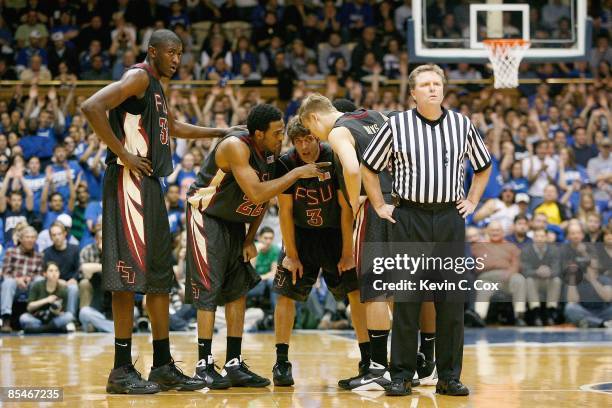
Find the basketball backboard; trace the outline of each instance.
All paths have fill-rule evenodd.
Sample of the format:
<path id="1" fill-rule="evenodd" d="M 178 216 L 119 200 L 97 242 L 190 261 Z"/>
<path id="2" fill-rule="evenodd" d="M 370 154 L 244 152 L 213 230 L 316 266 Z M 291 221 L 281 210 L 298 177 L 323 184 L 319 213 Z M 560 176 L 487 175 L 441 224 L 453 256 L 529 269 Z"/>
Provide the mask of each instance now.
<path id="1" fill-rule="evenodd" d="M 535 0 L 528 3 L 517 0 L 458 0 L 454 1 L 434 0 L 412 0 L 412 18 L 408 23 L 408 48 L 410 60 L 416 62 L 487 62 L 487 53 L 482 40 L 489 38 L 519 38 L 531 41 L 531 47 L 526 51 L 524 59 L 531 62 L 560 61 L 568 61 L 586 58 L 586 53 L 590 46 L 590 22 L 587 16 L 587 0 Z"/>

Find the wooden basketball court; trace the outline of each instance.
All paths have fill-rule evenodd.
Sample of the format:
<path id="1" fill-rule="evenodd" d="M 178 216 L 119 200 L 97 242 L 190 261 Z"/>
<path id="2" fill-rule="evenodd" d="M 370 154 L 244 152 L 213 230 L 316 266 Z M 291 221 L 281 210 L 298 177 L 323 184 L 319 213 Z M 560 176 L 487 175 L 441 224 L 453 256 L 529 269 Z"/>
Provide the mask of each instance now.
<path id="1" fill-rule="evenodd" d="M 612 406 L 612 396 L 609 385 L 599 386 L 599 391 L 590 390 L 591 384 L 612 383 L 612 331 L 486 329 L 478 331 L 467 330 L 462 380 L 472 390 L 469 397 L 436 396 L 434 387 L 416 387 L 410 397 L 385 397 L 382 392 L 353 392 L 340 390 L 336 384 L 338 379 L 354 375 L 359 355 L 357 346 L 350 332 L 302 332 L 293 334 L 290 352 L 296 387 L 254 389 L 240 388 L 221 391 L 181 392 L 167 392 L 149 396 L 115 396 L 105 394 L 105 383 L 113 361 L 113 336 L 108 334 L 78 334 L 51 336 L 0 336 L 0 386 L 63 387 L 64 402 L 48 404 L 44 406 L 139 407 L 153 406 L 176 407 L 370 407 L 538 407 L 597 407 Z M 270 377 L 275 358 L 273 333 L 245 334 L 243 352 L 247 363 L 256 373 Z M 196 334 L 171 334 L 172 354 L 187 375 L 193 374 L 197 356 Z M 139 357 L 136 366 L 146 377 L 152 362 L 150 336 L 137 334 L 134 339 L 133 355 Z M 216 335 L 213 350 L 216 359 L 222 364 L 224 360 L 225 338 Z M 0 405 L 17 406 L 5 402 Z"/>

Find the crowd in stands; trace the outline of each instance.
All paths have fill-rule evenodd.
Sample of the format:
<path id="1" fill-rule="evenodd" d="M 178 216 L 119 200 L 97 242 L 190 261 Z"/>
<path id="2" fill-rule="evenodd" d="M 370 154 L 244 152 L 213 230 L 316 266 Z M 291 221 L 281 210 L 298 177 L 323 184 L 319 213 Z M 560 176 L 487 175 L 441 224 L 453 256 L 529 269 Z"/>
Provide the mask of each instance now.
<path id="1" fill-rule="evenodd" d="M 107 147 L 93 134 L 78 107 L 84 98 L 75 93 L 76 80 L 117 80 L 130 65 L 143 60 L 152 30 L 162 27 L 172 28 L 184 42 L 184 55 L 175 79 L 212 79 L 218 84 L 206 89 L 172 83 L 166 97 L 176 120 L 221 128 L 243 123 L 250 108 L 263 100 L 257 86 L 262 78 L 278 78 L 278 98 L 271 101 L 284 109 L 287 120 L 296 113 L 302 99 L 316 89 L 332 98 L 348 98 L 360 107 L 388 112 L 414 107 L 408 95 L 408 74 L 413 67 L 405 51 L 405 24 L 411 13 L 411 2 L 328 1 L 212 1 L 116 0 L 15 1 L 0 3 L 0 80 L 21 79 L 25 85 L 14 85 L 12 95 L 0 101 L 0 304 L 3 333 L 21 327 L 30 332 L 74 330 L 75 325 L 85 331 L 113 331 L 110 299 L 101 282 L 101 191 Z M 612 318 L 612 159 L 610 149 L 612 93 L 610 33 L 612 20 L 609 11 L 594 18 L 593 47 L 585 61 L 520 66 L 520 78 L 564 77 L 594 80 L 588 83 L 521 85 L 516 94 L 498 92 L 483 85 L 448 86 L 444 106 L 469 116 L 493 155 L 493 172 L 478 210 L 467 220 L 470 251 L 477 254 L 485 243 L 497 243 L 504 250 L 471 277 L 500 283 L 509 297 L 502 304 L 488 303 L 502 297 L 481 292 L 466 307 L 467 322 L 476 326 L 489 322 L 542 325 L 566 322 L 589 328 L 609 325 Z M 171 327 L 176 330 L 192 330 L 195 311 L 183 302 L 185 247 L 184 205 L 187 190 L 216 140 L 172 140 L 176 170 L 164 180 L 168 220 L 175 239 L 174 261 L 177 286 L 172 294 Z M 281 238 L 277 205 L 272 201 L 258 237 L 259 255 L 253 262 L 264 281 L 249 294 L 248 330 L 269 329 L 275 297 L 271 290 Z M 350 310 L 335 301 L 321 280 L 298 315 L 299 328 L 344 328 L 350 325 Z M 492 75 L 485 65 L 443 64 L 449 79 L 469 79 Z M 146 298 L 140 297 L 136 310 L 138 327 L 147 331 Z M 454 11 L 443 9 L 436 18 L 443 30 L 449 24 Z M 38 85 L 45 79 L 58 79 L 62 85 L 56 88 Z M 229 79 L 244 79 L 246 88 L 226 85 Z M 467 165 L 465 181 L 468 189 L 473 172 Z M 384 86 L 387 79 L 398 79 L 399 86 Z M 549 24 L 549 13 L 542 14 L 542 24 Z"/>

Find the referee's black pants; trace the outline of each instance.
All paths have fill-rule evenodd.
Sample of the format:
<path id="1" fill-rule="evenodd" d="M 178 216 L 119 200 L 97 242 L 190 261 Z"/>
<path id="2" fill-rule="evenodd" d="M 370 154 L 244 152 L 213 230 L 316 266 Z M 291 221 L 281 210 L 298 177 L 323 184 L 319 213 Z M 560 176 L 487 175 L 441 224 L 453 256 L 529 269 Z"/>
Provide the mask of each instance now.
<path id="1" fill-rule="evenodd" d="M 393 214 L 396 223 L 393 227 L 393 242 L 446 242 L 465 243 L 465 223 L 454 204 L 433 206 L 428 209 L 403 202 L 401 206 L 396 208 Z M 436 313 L 436 329 L 435 352 L 439 380 L 460 379 L 462 366 L 464 331 L 464 311 L 463 302 L 449 301 L 438 297 L 434 298 Z M 395 300 L 393 314 L 393 323 L 391 337 L 391 354 L 390 369 L 392 378 L 409 381 L 413 378 L 416 368 L 416 356 L 418 348 L 418 337 L 421 301 L 402 302 Z"/>

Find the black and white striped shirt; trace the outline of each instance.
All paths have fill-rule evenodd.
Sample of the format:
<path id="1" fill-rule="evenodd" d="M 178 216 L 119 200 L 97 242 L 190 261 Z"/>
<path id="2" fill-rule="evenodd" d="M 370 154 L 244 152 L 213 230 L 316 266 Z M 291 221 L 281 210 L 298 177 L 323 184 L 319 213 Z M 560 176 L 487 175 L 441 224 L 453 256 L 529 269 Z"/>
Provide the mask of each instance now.
<path id="1" fill-rule="evenodd" d="M 439 119 L 431 121 L 419 114 L 415 108 L 393 116 L 384 125 L 370 143 L 363 156 L 363 164 L 371 170 L 377 173 L 385 169 L 391 162 L 393 177 L 393 190 L 403 199 L 419 203 L 438 203 L 455 202 L 464 197 L 464 160 L 467 156 L 471 162 L 475 172 L 484 171 L 491 163 L 491 158 L 480 135 L 468 118 L 458 113 L 444 109 Z"/>

